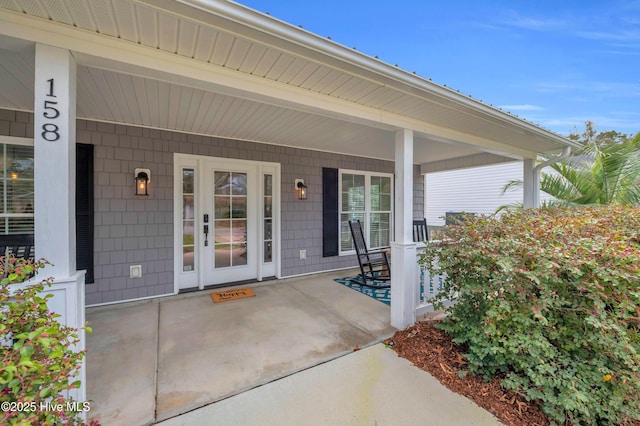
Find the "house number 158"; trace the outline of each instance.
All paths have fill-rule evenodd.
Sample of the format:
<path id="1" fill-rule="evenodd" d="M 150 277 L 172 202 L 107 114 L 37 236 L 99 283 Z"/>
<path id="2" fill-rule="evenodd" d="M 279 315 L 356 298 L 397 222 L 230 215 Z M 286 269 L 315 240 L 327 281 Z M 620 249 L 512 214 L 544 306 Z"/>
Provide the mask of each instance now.
<path id="1" fill-rule="evenodd" d="M 42 138 L 48 141 L 56 141 L 60 139 L 59 126 L 52 122 L 45 122 L 42 126 Z M 57 106 L 58 102 L 53 100 L 44 100 L 44 108 L 43 117 L 47 120 L 56 120 L 60 115 L 60 113 L 56 106 Z M 54 78 L 47 80 L 48 86 L 48 91 L 45 97 L 50 98 L 56 98 L 54 91 Z"/>

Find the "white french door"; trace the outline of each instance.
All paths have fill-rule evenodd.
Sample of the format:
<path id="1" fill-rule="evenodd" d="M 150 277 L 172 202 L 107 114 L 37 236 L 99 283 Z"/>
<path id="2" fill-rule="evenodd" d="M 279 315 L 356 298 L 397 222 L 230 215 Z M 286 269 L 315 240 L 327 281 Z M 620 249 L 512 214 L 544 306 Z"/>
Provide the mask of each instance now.
<path id="1" fill-rule="evenodd" d="M 187 288 L 203 288 L 210 285 L 217 285 L 272 276 L 276 276 L 279 262 L 278 250 L 279 210 L 279 164 L 175 154 L 175 265 L 176 291 Z"/>

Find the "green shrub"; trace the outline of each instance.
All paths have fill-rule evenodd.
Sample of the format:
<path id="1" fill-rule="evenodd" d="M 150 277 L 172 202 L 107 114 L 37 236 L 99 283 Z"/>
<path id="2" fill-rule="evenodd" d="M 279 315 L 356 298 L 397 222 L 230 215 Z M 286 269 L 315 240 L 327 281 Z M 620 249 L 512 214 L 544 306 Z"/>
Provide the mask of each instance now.
<path id="1" fill-rule="evenodd" d="M 527 210 L 509 213 L 500 218 L 467 216 L 459 226 L 445 227 L 443 240 L 429 248 L 421 260 L 431 266 L 431 273 L 446 273 L 444 294 L 457 294 L 458 303 L 449 308 L 450 314 L 440 326 L 458 342 L 467 345 L 470 371 L 489 377 L 500 374 L 506 387 L 520 391 L 530 400 L 538 400 L 552 422 L 560 424 L 631 424 L 640 418 L 640 207 L 586 207 L 570 209 Z"/>
<path id="2" fill-rule="evenodd" d="M 83 424 L 79 413 L 88 410 L 88 405 L 68 398 L 68 391 L 79 386 L 81 382 L 73 380 L 78 374 L 84 352 L 75 350 L 74 345 L 78 343 L 78 330 L 61 325 L 56 319 L 59 315 L 49 312 L 46 301 L 52 294 L 43 295 L 42 291 L 53 282 L 49 278 L 37 284 L 19 286 L 14 285 L 26 281 L 45 265 L 43 261 L 34 263 L 9 256 L 0 258 L 0 311 L 2 318 L 0 325 L 0 346 L 2 363 L 0 367 L 0 402 L 2 409 L 0 416 L 0 424 L 17 424 L 21 425 L 40 424 L 50 425 L 65 424 Z M 10 290 L 9 285 L 14 286 L 14 291 Z"/>

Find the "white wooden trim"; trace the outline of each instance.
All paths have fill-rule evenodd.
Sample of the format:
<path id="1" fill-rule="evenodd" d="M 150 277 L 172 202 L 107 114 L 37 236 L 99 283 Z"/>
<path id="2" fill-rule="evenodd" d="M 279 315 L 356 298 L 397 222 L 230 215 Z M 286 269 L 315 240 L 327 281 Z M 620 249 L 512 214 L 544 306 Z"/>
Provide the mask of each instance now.
<path id="1" fill-rule="evenodd" d="M 182 234 L 182 201 L 183 197 L 182 188 L 182 169 L 191 167 L 194 171 L 194 191 L 198 191 L 200 183 L 198 181 L 200 173 L 198 161 L 193 157 L 174 153 L 174 217 L 173 221 L 174 225 L 174 294 L 177 294 L 181 288 L 181 283 L 197 285 L 201 280 L 199 276 L 200 270 L 197 257 L 194 253 L 194 271 L 182 272 L 183 247 L 180 238 Z M 200 241 L 200 234 L 196 232 L 198 218 L 196 217 L 194 221 L 194 246 L 198 245 Z M 194 210 L 197 211 L 198 206 L 195 204 L 198 202 L 197 197 L 194 200 Z"/>
<path id="2" fill-rule="evenodd" d="M 254 168 L 257 173 L 254 184 L 259 187 L 255 197 L 261 200 L 263 192 L 262 183 L 263 172 L 273 174 L 273 216 L 272 220 L 273 260 L 273 271 L 277 279 L 281 276 L 281 169 L 280 163 L 186 154 L 174 153 L 174 293 L 176 294 L 182 289 L 180 284 L 186 278 L 193 288 L 204 289 L 204 270 L 199 263 L 199 256 L 196 252 L 194 261 L 195 269 L 193 277 L 185 277 L 185 273 L 192 276 L 191 272 L 186 273 L 182 272 L 182 244 L 181 240 L 182 230 L 182 169 L 186 167 L 193 168 L 195 172 L 196 198 L 194 202 L 195 215 L 194 228 L 194 243 L 196 247 L 202 245 L 202 237 L 198 231 L 203 226 L 197 193 L 204 188 L 205 173 L 203 164 L 217 161 L 225 164 L 230 167 L 241 166 Z M 257 267 L 257 281 L 263 280 L 264 276 L 265 265 L 262 261 L 262 244 L 263 240 L 262 221 L 263 214 L 260 207 L 260 211 L 256 218 L 258 232 Z"/>
<path id="3" fill-rule="evenodd" d="M 259 77 L 246 74 L 194 60 L 189 60 L 175 54 L 98 34 L 24 15 L 4 11 L 0 16 L 0 34 L 67 48 L 73 51 L 78 64 L 169 82 L 277 105 L 370 126 L 386 126 L 388 130 L 410 129 L 498 153 L 515 155 L 525 158 L 535 157 L 535 152 L 500 143 L 492 140 L 397 114 L 339 99 Z M 100 57 L 94 55 L 100 51 Z"/>
<path id="4" fill-rule="evenodd" d="M 398 329 L 403 329 L 415 323 L 416 294 L 415 287 L 417 282 L 416 253 L 416 244 L 413 240 L 412 224 L 413 210 L 413 131 L 405 129 L 395 133 L 395 238 L 391 245 L 392 260 L 391 265 L 391 313 L 390 322 L 392 326 Z"/>
<path id="5" fill-rule="evenodd" d="M 32 138 L 24 138 L 18 137 L 4 136 L 0 135 L 0 144 L 20 145 L 27 146 L 34 146 L 34 139 Z"/>
<path id="6" fill-rule="evenodd" d="M 34 211 L 39 212 L 34 218 L 36 258 L 44 257 L 51 263 L 48 274 L 58 278 L 67 278 L 76 272 L 75 189 L 76 147 L 76 64 L 70 51 L 38 43 L 35 50 L 34 117 L 34 159 L 36 166 L 34 170 Z"/>
<path id="7" fill-rule="evenodd" d="M 371 213 L 371 201 L 370 197 L 371 177 L 376 176 L 391 178 L 391 188 L 390 233 L 390 239 L 393 240 L 394 230 L 394 207 L 393 202 L 394 198 L 395 186 L 394 175 L 390 173 L 345 169 L 338 169 L 338 204 L 338 237 L 340 240 L 341 234 L 341 216 L 344 212 L 342 210 L 342 174 L 352 174 L 365 176 L 365 208 L 364 212 L 365 216 L 364 229 L 370 229 L 370 224 L 369 217 Z M 346 250 L 342 252 L 339 239 L 339 256 L 355 255 L 355 250 Z M 377 248 L 370 246 L 369 235 L 365 233 L 365 240 L 369 248 Z"/>

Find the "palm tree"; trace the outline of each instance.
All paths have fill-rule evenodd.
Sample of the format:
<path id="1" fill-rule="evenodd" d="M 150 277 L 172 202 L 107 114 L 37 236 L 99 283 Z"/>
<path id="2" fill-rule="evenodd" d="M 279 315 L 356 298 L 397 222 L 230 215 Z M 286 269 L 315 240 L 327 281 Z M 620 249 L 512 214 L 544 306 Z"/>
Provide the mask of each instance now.
<path id="1" fill-rule="evenodd" d="M 561 162 L 549 165 L 556 173 L 541 173 L 540 189 L 556 199 L 546 204 L 555 205 L 608 205 L 612 204 L 627 205 L 640 205 L 640 131 L 632 138 L 617 132 L 602 132 L 596 135 L 592 122 L 586 122 L 586 130 L 580 135 L 573 134 L 568 137 L 577 140 L 582 139 L 583 147 L 571 157 Z M 503 193 L 512 188 L 523 185 L 521 179 L 508 182 L 503 189 Z M 504 205 L 500 210 L 509 207 Z"/>

